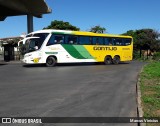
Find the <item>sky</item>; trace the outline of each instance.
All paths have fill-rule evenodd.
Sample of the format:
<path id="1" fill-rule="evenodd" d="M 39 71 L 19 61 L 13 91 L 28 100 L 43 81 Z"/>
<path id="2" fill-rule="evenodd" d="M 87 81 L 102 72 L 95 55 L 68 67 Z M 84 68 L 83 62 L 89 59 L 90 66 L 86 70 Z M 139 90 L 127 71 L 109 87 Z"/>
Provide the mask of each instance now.
<path id="1" fill-rule="evenodd" d="M 57 20 L 61 20 L 69 23 L 77 27 L 82 31 L 89 31 L 90 28 L 94 26 L 99 25 L 102 27 L 106 28 L 106 32 L 110 34 L 121 34 L 126 32 L 129 30 L 135 30 L 139 29 L 148 28 L 154 29 L 158 31 L 160 30 L 160 0 L 46 0 L 46 2 L 51 9 L 52 9 L 52 13 L 43 15 L 43 18 L 38 18 L 34 17 L 34 31 L 40 30 L 49 25 L 50 25 L 51 21 Z M 0 22 L 0 38 L 19 36 L 24 33 L 27 33 L 27 16 L 11 16 L 13 17 L 8 17 L 3 21 Z"/>

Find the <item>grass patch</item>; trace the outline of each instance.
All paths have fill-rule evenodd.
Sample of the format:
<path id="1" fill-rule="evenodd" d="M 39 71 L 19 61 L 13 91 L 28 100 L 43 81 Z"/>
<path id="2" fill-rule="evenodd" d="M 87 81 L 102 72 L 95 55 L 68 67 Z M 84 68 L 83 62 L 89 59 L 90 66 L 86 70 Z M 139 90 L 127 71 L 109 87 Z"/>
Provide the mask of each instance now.
<path id="1" fill-rule="evenodd" d="M 145 66 L 140 76 L 141 80 L 141 85 L 140 85 L 142 97 L 141 96 L 143 110 L 144 112 L 144 117 L 160 117 L 160 62 L 151 62 Z M 150 124 L 150 123 L 146 125 L 149 126 L 160 126 L 160 124 Z"/>

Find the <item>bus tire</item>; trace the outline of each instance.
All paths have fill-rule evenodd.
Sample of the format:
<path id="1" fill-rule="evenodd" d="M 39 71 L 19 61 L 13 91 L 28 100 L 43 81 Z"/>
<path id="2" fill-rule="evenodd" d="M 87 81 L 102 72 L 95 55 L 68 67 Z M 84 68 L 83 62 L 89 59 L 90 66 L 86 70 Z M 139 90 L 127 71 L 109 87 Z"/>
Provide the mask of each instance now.
<path id="1" fill-rule="evenodd" d="M 106 56 L 104 60 L 105 65 L 107 65 L 112 64 L 112 60 L 111 56 Z"/>
<path id="2" fill-rule="evenodd" d="M 54 57 L 51 56 L 47 58 L 46 63 L 47 68 L 48 67 L 52 67 L 56 65 L 57 61 Z"/>
<path id="3" fill-rule="evenodd" d="M 113 60 L 113 64 L 119 64 L 120 60 L 120 57 L 116 55 L 117 56 L 114 56 Z"/>

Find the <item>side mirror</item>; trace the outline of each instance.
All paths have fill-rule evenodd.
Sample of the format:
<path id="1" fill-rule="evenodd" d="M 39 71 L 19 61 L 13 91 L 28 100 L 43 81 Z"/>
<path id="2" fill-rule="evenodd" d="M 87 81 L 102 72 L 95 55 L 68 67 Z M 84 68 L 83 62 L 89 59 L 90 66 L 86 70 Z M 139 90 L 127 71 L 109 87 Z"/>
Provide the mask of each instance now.
<path id="1" fill-rule="evenodd" d="M 34 49 L 37 50 L 38 50 L 38 46 L 35 46 Z"/>
<path id="2" fill-rule="evenodd" d="M 23 55 L 26 53 L 26 49 L 25 45 L 21 45 L 23 46 L 20 46 L 20 54 Z"/>

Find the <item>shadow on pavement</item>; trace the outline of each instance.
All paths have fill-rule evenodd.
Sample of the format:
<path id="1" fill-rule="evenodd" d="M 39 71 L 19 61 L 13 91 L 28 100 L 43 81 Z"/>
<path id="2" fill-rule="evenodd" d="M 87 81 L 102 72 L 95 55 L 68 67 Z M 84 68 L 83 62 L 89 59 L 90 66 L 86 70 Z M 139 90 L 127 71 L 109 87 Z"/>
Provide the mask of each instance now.
<path id="1" fill-rule="evenodd" d="M 46 65 L 44 64 L 26 64 L 22 66 L 26 68 L 37 67 L 46 67 Z"/>
<path id="2" fill-rule="evenodd" d="M 90 62 L 86 62 L 88 63 L 60 63 L 55 66 L 55 67 L 59 67 L 59 66 L 63 67 L 68 66 L 87 66 L 100 65 L 104 65 L 105 66 L 105 64 L 102 62 L 96 63 Z M 26 64 L 22 66 L 28 68 L 33 67 L 48 67 L 44 64 Z M 122 62 L 117 65 L 130 64 L 130 62 L 129 62 Z M 116 65 L 114 64 L 109 64 L 112 65 Z M 106 65 L 106 66 L 110 66 L 108 65 Z"/>
<path id="3" fill-rule="evenodd" d="M 8 65 L 7 64 L 3 63 L 0 63 L 0 66 L 4 65 Z"/>

